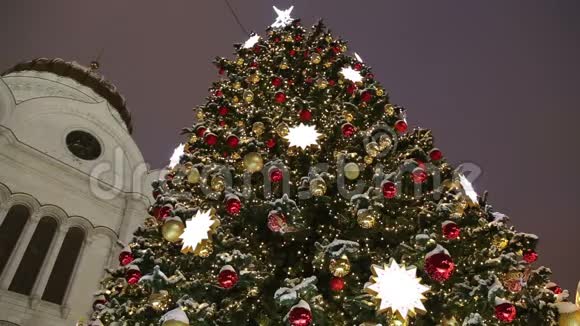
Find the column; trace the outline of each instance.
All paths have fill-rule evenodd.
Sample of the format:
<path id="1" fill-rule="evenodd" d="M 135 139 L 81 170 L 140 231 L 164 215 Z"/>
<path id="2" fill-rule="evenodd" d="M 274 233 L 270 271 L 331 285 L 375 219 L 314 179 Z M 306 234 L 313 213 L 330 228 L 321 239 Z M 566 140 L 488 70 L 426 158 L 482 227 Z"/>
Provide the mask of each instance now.
<path id="1" fill-rule="evenodd" d="M 37 279 L 33 288 L 31 292 L 31 304 L 34 308 L 35 305 L 40 302 L 43 293 L 45 289 L 59 252 L 69 227 L 67 224 L 63 223 L 58 229 L 55 238 L 52 242 L 44 262 L 39 272 Z"/>
<path id="2" fill-rule="evenodd" d="M 41 218 L 39 214 L 36 213 L 31 216 L 27 222 L 21 235 L 9 259 L 3 272 L 0 276 L 0 289 L 7 290 L 19 266 L 24 254 L 35 231 Z"/>
<path id="3" fill-rule="evenodd" d="M 0 204 L 0 225 L 2 225 L 11 205 L 10 206 L 9 202 L 5 202 Z"/>

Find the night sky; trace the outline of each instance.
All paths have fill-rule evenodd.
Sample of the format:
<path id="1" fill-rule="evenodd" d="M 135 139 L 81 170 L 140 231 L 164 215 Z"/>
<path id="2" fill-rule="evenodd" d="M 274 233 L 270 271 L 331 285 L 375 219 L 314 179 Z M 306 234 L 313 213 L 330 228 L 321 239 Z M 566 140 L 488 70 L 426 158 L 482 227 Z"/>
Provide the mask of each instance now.
<path id="1" fill-rule="evenodd" d="M 483 174 L 474 182 L 478 192 L 489 190 L 491 203 L 495 209 L 510 216 L 517 230 L 540 235 L 540 262 L 552 268 L 554 281 L 572 290 L 580 278 L 580 258 L 577 235 L 580 231 L 580 173 L 578 169 L 580 142 L 580 3 L 576 0 L 398 1 L 250 1 L 230 0 L 246 28 L 261 33 L 274 21 L 273 3 L 280 8 L 295 5 L 293 17 L 300 18 L 307 27 L 322 17 L 334 33 L 349 41 L 349 50 L 358 52 L 390 93 L 393 102 L 407 107 L 409 124 L 432 129 L 438 146 L 453 163 L 471 162 L 481 167 Z M 154 169 L 166 163 L 174 147 L 182 140 L 179 130 L 193 120 L 191 108 L 203 102 L 211 82 L 217 78 L 216 68 L 210 63 L 215 56 L 231 56 L 233 43 L 246 41 L 247 37 L 237 25 L 223 1 L 66 0 L 48 1 L 17 0 L 4 2 L 0 9 L 0 68 L 4 69 L 18 62 L 38 57 L 61 58 L 87 64 L 104 48 L 101 72 L 116 85 L 128 100 L 135 127 L 134 138 Z"/>

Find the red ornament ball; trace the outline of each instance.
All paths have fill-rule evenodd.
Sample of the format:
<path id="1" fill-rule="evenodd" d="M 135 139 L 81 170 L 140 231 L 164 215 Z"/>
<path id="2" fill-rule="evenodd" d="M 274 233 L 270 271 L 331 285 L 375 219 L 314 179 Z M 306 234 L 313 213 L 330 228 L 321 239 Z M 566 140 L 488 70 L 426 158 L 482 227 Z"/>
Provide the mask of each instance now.
<path id="1" fill-rule="evenodd" d="M 283 81 L 280 77 L 273 77 L 271 81 L 272 85 L 277 88 L 281 86 Z"/>
<path id="2" fill-rule="evenodd" d="M 395 183 L 391 181 L 384 181 L 382 184 L 382 190 L 384 198 L 390 199 L 394 198 L 397 194 L 397 188 Z"/>
<path id="3" fill-rule="evenodd" d="M 357 88 L 356 89 L 356 85 L 353 84 L 349 84 L 346 89 L 347 93 L 351 95 L 355 92 Z"/>
<path id="4" fill-rule="evenodd" d="M 221 97 L 223 96 L 223 92 L 222 91 L 218 89 L 218 90 L 215 91 L 214 95 L 217 97 Z"/>
<path id="5" fill-rule="evenodd" d="M 289 52 L 290 57 L 291 56 L 295 56 L 296 55 L 296 51 L 293 49 L 292 48 Z"/>
<path id="6" fill-rule="evenodd" d="M 511 322 L 516 318 L 517 314 L 516 308 L 513 304 L 505 302 L 507 303 L 498 304 L 495 308 L 495 314 L 496 318 L 502 322 L 506 322 L 507 323 Z"/>
<path id="7" fill-rule="evenodd" d="M 209 132 L 211 133 L 207 133 L 204 137 L 204 140 L 206 144 L 212 146 L 216 144 L 218 140 L 218 138 L 216 134 Z"/>
<path id="8" fill-rule="evenodd" d="M 127 251 L 124 251 L 120 253 L 119 257 L 119 261 L 121 266 L 125 266 L 131 263 L 133 260 L 134 259 L 131 252 Z"/>
<path id="9" fill-rule="evenodd" d="M 171 206 L 167 205 L 165 206 L 163 206 L 158 210 L 157 219 L 162 221 L 166 219 L 167 217 L 171 216 L 172 208 Z"/>
<path id="10" fill-rule="evenodd" d="M 283 173 L 282 170 L 276 167 L 273 167 L 269 172 L 269 177 L 271 182 L 275 182 L 276 183 L 282 181 L 283 177 Z"/>
<path id="11" fill-rule="evenodd" d="M 435 148 L 433 148 L 429 153 L 430 159 L 433 161 L 438 161 L 442 159 L 443 158 L 443 154 L 442 153 L 439 149 Z"/>
<path id="12" fill-rule="evenodd" d="M 242 205 L 241 201 L 236 197 L 231 198 L 227 199 L 225 204 L 226 212 L 231 215 L 237 215 L 241 211 Z"/>
<path id="13" fill-rule="evenodd" d="M 356 129 L 352 124 L 348 123 L 344 123 L 341 127 L 341 129 L 343 136 L 348 138 L 353 136 L 355 134 L 356 130 Z"/>
<path id="14" fill-rule="evenodd" d="M 354 64 L 353 69 L 358 71 L 362 70 L 363 66 L 361 63 L 358 62 Z"/>
<path id="15" fill-rule="evenodd" d="M 202 126 L 201 126 L 196 129 L 196 133 L 197 137 L 203 137 L 205 133 L 207 130 L 208 129 Z"/>
<path id="16" fill-rule="evenodd" d="M 445 238 L 450 240 L 457 239 L 460 235 L 460 228 L 455 222 L 449 221 L 442 223 L 442 232 Z"/>
<path id="17" fill-rule="evenodd" d="M 335 292 L 339 292 L 343 290 L 345 285 L 345 282 L 343 278 L 339 277 L 334 277 L 330 280 L 329 285 L 330 289 Z"/>
<path id="18" fill-rule="evenodd" d="M 289 321 L 292 326 L 309 326 L 312 322 L 312 314 L 310 310 L 304 307 L 297 306 L 292 308 L 289 314 Z"/>
<path id="19" fill-rule="evenodd" d="M 395 128 L 399 133 L 403 133 L 407 131 L 408 126 L 406 122 L 407 121 L 401 120 L 397 120 L 395 124 Z"/>
<path id="20" fill-rule="evenodd" d="M 530 249 L 531 250 L 527 250 L 523 255 L 523 260 L 530 264 L 534 262 L 538 259 L 538 255 L 535 251 Z"/>
<path id="21" fill-rule="evenodd" d="M 219 106 L 218 113 L 219 115 L 223 116 L 227 115 L 228 111 L 228 108 L 225 106 L 221 106 L 220 108 Z"/>
<path id="22" fill-rule="evenodd" d="M 230 135 L 227 139 L 226 141 L 227 145 L 231 148 L 235 148 L 237 147 L 239 143 L 239 139 L 238 137 L 234 135 Z"/>
<path id="23" fill-rule="evenodd" d="M 420 184 L 426 181 L 428 177 L 428 175 L 424 169 L 420 167 L 416 167 L 412 172 L 412 179 L 415 184 Z"/>
<path id="24" fill-rule="evenodd" d="M 371 101 L 373 96 L 371 92 L 369 91 L 364 91 L 361 95 L 360 100 L 361 98 L 361 101 L 366 103 Z"/>
<path id="25" fill-rule="evenodd" d="M 129 284 L 136 284 L 140 279 L 141 278 L 141 274 L 139 270 L 137 269 L 131 269 L 129 270 L 128 270 L 126 275 L 126 279 Z"/>
<path id="26" fill-rule="evenodd" d="M 425 270 L 430 277 L 434 280 L 440 282 L 445 281 L 451 277 L 455 268 L 455 265 L 450 256 L 443 252 L 440 252 L 427 257 L 425 261 Z"/>
<path id="27" fill-rule="evenodd" d="M 239 279 L 239 277 L 235 270 L 228 265 L 221 270 L 218 275 L 218 282 L 222 288 L 227 289 L 234 287 L 237 283 Z"/>
<path id="28" fill-rule="evenodd" d="M 271 211 L 268 215 L 268 219 L 267 223 L 268 229 L 269 229 L 273 232 L 279 232 L 283 231 L 287 224 L 286 218 L 284 214 L 278 211 Z"/>
<path id="29" fill-rule="evenodd" d="M 285 93 L 281 92 L 277 92 L 274 97 L 275 102 L 279 104 L 281 104 L 285 102 L 286 101 L 286 97 Z"/>
<path id="30" fill-rule="evenodd" d="M 312 114 L 310 110 L 306 109 L 302 109 L 299 114 L 300 120 L 304 122 L 310 121 L 312 117 Z"/>
<path id="31" fill-rule="evenodd" d="M 276 140 L 273 138 L 271 138 L 267 140 L 266 139 L 265 144 L 266 146 L 271 149 L 272 147 L 273 149 L 276 145 Z"/>
<path id="32" fill-rule="evenodd" d="M 553 293 L 557 295 L 562 293 L 563 291 L 563 289 L 559 286 L 554 284 L 553 286 L 548 287 L 548 290 L 552 291 Z"/>

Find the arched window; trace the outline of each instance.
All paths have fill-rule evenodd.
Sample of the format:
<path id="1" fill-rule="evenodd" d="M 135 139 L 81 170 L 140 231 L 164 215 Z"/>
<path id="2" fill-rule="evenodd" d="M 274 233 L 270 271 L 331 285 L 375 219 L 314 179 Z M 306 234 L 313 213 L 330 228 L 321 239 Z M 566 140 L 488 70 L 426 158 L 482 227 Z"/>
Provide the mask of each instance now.
<path id="1" fill-rule="evenodd" d="M 30 215 L 28 208 L 22 205 L 16 205 L 11 207 L 6 216 L 0 228 L 0 273 L 3 271 L 19 238 Z"/>
<path id="2" fill-rule="evenodd" d="M 58 304 L 62 304 L 68 286 L 85 237 L 83 230 L 77 227 L 73 227 L 68 230 L 52 271 L 45 290 L 42 297 L 43 300 Z"/>
<path id="3" fill-rule="evenodd" d="M 8 290 L 27 295 L 31 293 L 32 289 L 55 234 L 57 227 L 57 221 L 50 217 L 43 217 L 39 222 L 16 272 Z"/>

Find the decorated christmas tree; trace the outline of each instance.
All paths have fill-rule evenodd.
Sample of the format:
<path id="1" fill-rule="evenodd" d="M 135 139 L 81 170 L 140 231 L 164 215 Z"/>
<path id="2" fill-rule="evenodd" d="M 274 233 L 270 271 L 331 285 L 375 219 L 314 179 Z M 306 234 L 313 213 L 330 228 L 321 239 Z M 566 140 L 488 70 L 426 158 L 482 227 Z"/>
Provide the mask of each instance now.
<path id="1" fill-rule="evenodd" d="M 535 266 L 537 236 L 516 232 L 505 215 L 494 211 L 484 195 L 479 197 L 466 177 L 455 170 L 436 147 L 429 129 L 407 130 L 406 108 L 390 103 L 388 94 L 358 55 L 350 56 L 345 42 L 332 35 L 321 22 L 308 30 L 290 16 L 290 10 L 276 10 L 279 16 L 263 38 L 255 33 L 245 43 L 237 45 L 234 59 L 216 58 L 220 79 L 212 85 L 206 103 L 194 109 L 193 125 L 183 130 L 188 136 L 164 179 L 154 183 L 155 204 L 150 208 L 150 215 L 118 258 L 121 266 L 110 272 L 95 300 L 92 324 L 117 325 L 459 325 L 555 325 L 561 317 L 556 306 L 568 293 L 549 281 L 550 269 Z M 578 315 L 571 302 L 562 317 L 577 319 Z"/>

